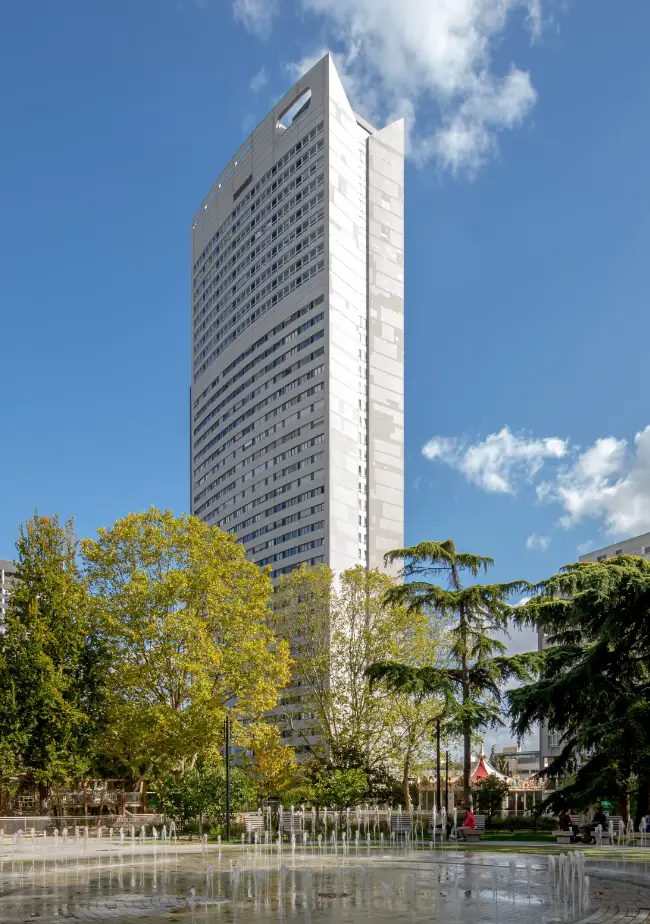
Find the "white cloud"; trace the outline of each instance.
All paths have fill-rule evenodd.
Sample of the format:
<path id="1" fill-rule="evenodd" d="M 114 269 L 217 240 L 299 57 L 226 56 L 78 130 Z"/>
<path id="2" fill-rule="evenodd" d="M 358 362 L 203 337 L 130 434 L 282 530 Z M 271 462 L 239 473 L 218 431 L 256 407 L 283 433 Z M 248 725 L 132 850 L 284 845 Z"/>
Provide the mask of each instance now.
<path id="1" fill-rule="evenodd" d="M 258 93 L 262 88 L 266 86 L 269 81 L 265 66 L 262 66 L 257 73 L 252 76 L 249 84 L 248 85 L 254 93 Z"/>
<path id="2" fill-rule="evenodd" d="M 526 550 L 537 550 L 544 552 L 548 549 L 550 542 L 550 537 L 538 535 L 534 533 L 526 539 Z"/>
<path id="3" fill-rule="evenodd" d="M 533 482 L 543 466 L 556 469 L 534 485 L 538 502 L 558 504 L 564 509 L 558 524 L 567 529 L 588 518 L 600 520 L 604 531 L 621 538 L 650 530 L 650 425 L 636 434 L 632 448 L 626 440 L 610 436 L 598 439 L 585 450 L 558 437 L 538 438 L 524 434 L 514 434 L 507 426 L 483 440 L 472 444 L 455 437 L 433 437 L 421 450 L 429 460 L 437 460 L 463 473 L 468 480 L 488 492 L 513 494 L 523 481 Z M 545 551 L 549 543 L 549 537 L 532 534 L 527 541 L 527 548 Z M 593 539 L 577 548 L 580 554 L 584 554 L 596 545 Z"/>
<path id="4" fill-rule="evenodd" d="M 595 548 L 596 543 L 594 539 L 589 539 L 584 542 L 577 545 L 577 551 L 579 555 L 583 555 L 587 554 Z"/>
<path id="5" fill-rule="evenodd" d="M 278 11 L 277 0 L 233 0 L 233 15 L 236 21 L 241 23 L 248 30 L 260 38 L 265 39 L 269 37 L 275 16 Z"/>
<path id="6" fill-rule="evenodd" d="M 399 0 L 299 0 L 303 9 L 319 19 L 348 92 L 354 104 L 370 119 L 382 122 L 389 117 L 407 116 L 410 153 L 421 162 L 433 159 L 452 172 L 465 168 L 473 172 L 497 150 L 497 134 L 504 129 L 514 127 L 528 115 L 537 97 L 529 73 L 513 64 L 503 73 L 496 72 L 492 54 L 513 21 L 519 20 L 535 39 L 542 29 L 542 0 Z M 327 50 L 321 47 L 319 53 L 308 56 L 292 69 L 301 74 Z"/>
<path id="7" fill-rule="evenodd" d="M 506 426 L 497 433 L 490 434 L 485 440 L 470 445 L 453 437 L 434 437 L 422 449 L 423 455 L 432 460 L 438 460 L 464 473 L 470 481 L 487 491 L 501 493 L 515 493 L 518 481 L 532 480 L 542 467 L 547 459 L 560 459 L 569 451 L 567 441 L 556 437 L 537 439 L 521 434 L 515 434 Z"/>
<path id="8" fill-rule="evenodd" d="M 555 482 L 545 494 L 546 500 L 561 503 L 565 511 L 559 523 L 567 529 L 587 517 L 602 518 L 607 532 L 620 536 L 640 533 L 650 529 L 650 425 L 635 435 L 635 451 L 629 452 L 626 440 L 609 437 L 599 439 L 577 457 L 573 465 L 559 472 Z"/>

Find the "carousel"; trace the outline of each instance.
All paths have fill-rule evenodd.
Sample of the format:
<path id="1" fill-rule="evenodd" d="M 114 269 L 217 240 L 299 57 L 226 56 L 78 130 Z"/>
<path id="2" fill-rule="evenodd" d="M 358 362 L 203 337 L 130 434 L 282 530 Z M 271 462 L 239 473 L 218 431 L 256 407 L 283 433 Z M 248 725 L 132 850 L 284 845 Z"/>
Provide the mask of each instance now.
<path id="1" fill-rule="evenodd" d="M 479 787 L 484 779 L 492 775 L 507 784 L 509 791 L 503 801 L 502 815 L 528 815 L 542 802 L 547 785 L 547 781 L 534 776 L 529 779 L 508 776 L 495 768 L 489 761 L 484 752 L 475 758 L 476 764 L 471 775 L 472 789 Z M 449 811 L 456 807 L 461 808 L 463 804 L 463 785 L 462 776 L 441 776 L 441 803 Z M 437 782 L 435 778 L 431 779 L 422 778 L 417 783 L 421 809 L 433 809 L 436 798 Z"/>

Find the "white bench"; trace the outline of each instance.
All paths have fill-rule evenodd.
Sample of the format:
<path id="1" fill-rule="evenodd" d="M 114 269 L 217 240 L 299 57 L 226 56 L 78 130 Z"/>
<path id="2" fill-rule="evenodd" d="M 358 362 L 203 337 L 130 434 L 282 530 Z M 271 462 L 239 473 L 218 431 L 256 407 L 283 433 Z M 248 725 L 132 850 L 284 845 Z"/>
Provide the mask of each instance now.
<path id="1" fill-rule="evenodd" d="M 282 817 L 282 834 L 294 835 L 302 835 L 304 827 L 302 814 L 294 813 L 285 813 Z"/>
<path id="2" fill-rule="evenodd" d="M 261 837 L 264 833 L 264 816 L 260 813 L 247 812 L 242 814 L 241 819 L 247 834 L 252 834 L 256 833 Z"/>
<path id="3" fill-rule="evenodd" d="M 485 815 L 474 815 L 475 821 L 475 829 L 468 828 L 463 825 L 459 825 L 459 830 L 462 832 L 463 838 L 466 842 L 479 842 L 480 840 L 481 834 L 485 832 L 485 823 L 486 825 Z"/>

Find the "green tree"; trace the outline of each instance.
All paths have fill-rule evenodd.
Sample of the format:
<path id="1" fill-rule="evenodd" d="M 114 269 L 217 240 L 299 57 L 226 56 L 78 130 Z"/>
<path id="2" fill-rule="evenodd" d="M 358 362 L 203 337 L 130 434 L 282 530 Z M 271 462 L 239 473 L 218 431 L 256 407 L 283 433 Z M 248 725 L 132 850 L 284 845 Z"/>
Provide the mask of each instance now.
<path id="1" fill-rule="evenodd" d="M 519 736 L 539 722 L 547 722 L 550 730 L 561 733 L 562 752 L 543 772 L 551 776 L 575 774 L 563 789 L 552 792 L 545 802 L 546 808 L 584 807 L 604 797 L 616 801 L 622 816 L 628 818 L 631 794 L 636 794 L 639 818 L 650 810 L 650 590 L 650 564 L 640 557 L 620 556 L 597 563 L 572 563 L 537 586 L 535 597 L 516 611 L 520 624 L 538 627 L 545 633 L 549 647 L 542 653 L 539 679 L 507 693 L 513 730 Z"/>
<path id="2" fill-rule="evenodd" d="M 153 803 L 181 825 L 198 818 L 200 833 L 206 817 L 223 829 L 225 825 L 226 815 L 226 782 L 224 760 L 200 760 L 185 773 L 180 775 L 170 774 L 157 784 Z M 257 804 L 256 789 L 255 784 L 241 767 L 230 767 L 230 812 L 231 816 Z"/>
<path id="3" fill-rule="evenodd" d="M 246 559 L 244 548 L 231 536 L 194 518 L 153 509 L 118 520 L 113 527 L 99 530 L 96 541 L 83 540 L 83 551 L 90 587 L 100 608 L 103 633 L 110 644 L 112 657 L 110 726 L 101 744 L 104 760 L 126 760 L 129 775 L 163 777 L 168 770 L 183 775 L 199 757 L 214 754 L 220 745 L 226 704 L 236 701 L 234 736 L 239 743 L 246 744 L 246 723 L 258 719 L 277 702 L 278 690 L 288 681 L 290 660 L 287 644 L 278 643 L 267 625 L 271 587 L 269 576 Z"/>
<path id="4" fill-rule="evenodd" d="M 285 722 L 301 733 L 315 759 L 341 771 L 360 768 L 367 774 L 372 789 L 386 790 L 392 768 L 399 768 L 408 805 L 408 779 L 412 766 L 422 759 L 431 740 L 430 725 L 436 711 L 431 698 L 417 700 L 408 694 L 372 689 L 365 670 L 378 659 L 399 658 L 410 663 L 429 663 L 443 644 L 435 622 L 408 613 L 403 606 L 384 603 L 384 597 L 394 583 L 388 575 L 359 566 L 343 572 L 335 582 L 332 570 L 324 565 L 311 569 L 302 567 L 281 578 L 274 596 L 273 617 L 276 634 L 291 644 L 294 661 L 292 687 L 282 696 Z M 322 744 L 316 749 L 310 741 L 317 736 Z"/>
<path id="5" fill-rule="evenodd" d="M 38 785 L 42 804 L 52 784 L 81 779 L 86 772 L 95 739 L 104 724 L 106 703 L 105 678 L 108 672 L 107 652 L 97 625 L 93 604 L 77 564 L 77 542 L 72 521 L 61 524 L 57 516 L 48 517 L 36 514 L 21 528 L 17 544 L 16 575 L 3 630 L 0 634 L 0 738 L 3 742 L 4 762 Z"/>
<path id="6" fill-rule="evenodd" d="M 335 807 L 339 809 L 360 804 L 366 798 L 368 787 L 368 776 L 361 768 L 354 768 L 345 771 L 341 770 L 336 770 L 325 772 L 321 771 L 317 776 L 313 789 L 314 800 L 317 805 L 325 807 Z"/>
<path id="7" fill-rule="evenodd" d="M 504 800 L 508 795 L 509 791 L 508 784 L 494 774 L 490 774 L 478 784 L 476 791 L 476 798 L 480 812 L 486 815 L 487 825 L 491 824 L 493 816 L 501 814 Z"/>
<path id="8" fill-rule="evenodd" d="M 462 586 L 461 575 L 466 572 L 475 577 L 494 563 L 489 557 L 457 552 L 452 539 L 441 542 L 424 542 L 411 548 L 397 549 L 386 556 L 386 563 L 404 561 L 399 577 L 411 580 L 390 587 L 385 596 L 386 605 L 405 606 L 411 614 L 435 614 L 450 622 L 450 663 L 414 667 L 407 663 L 380 661 L 371 666 L 368 673 L 373 682 L 414 695 L 432 694 L 446 697 L 448 721 L 454 716 L 463 739 L 463 770 L 464 804 L 468 809 L 472 803 L 471 776 L 472 736 L 487 726 L 502 724 L 500 713 L 500 685 L 509 678 L 528 679 L 536 662 L 535 654 L 505 657 L 506 646 L 493 636 L 495 632 L 505 632 L 514 611 L 507 601 L 513 595 L 529 589 L 530 585 L 523 580 L 502 584 Z M 422 580 L 432 574 L 447 577 L 447 588 Z"/>

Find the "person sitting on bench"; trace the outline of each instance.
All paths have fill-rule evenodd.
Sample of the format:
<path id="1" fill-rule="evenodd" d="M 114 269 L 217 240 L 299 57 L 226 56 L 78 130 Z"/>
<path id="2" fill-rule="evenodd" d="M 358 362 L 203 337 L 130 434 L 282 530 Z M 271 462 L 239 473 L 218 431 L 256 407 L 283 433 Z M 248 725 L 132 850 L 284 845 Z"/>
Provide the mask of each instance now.
<path id="1" fill-rule="evenodd" d="M 462 838 L 465 838 L 466 831 L 475 832 L 476 826 L 475 817 L 471 808 L 467 812 L 466 817 L 463 824 L 459 829 L 459 833 Z"/>

